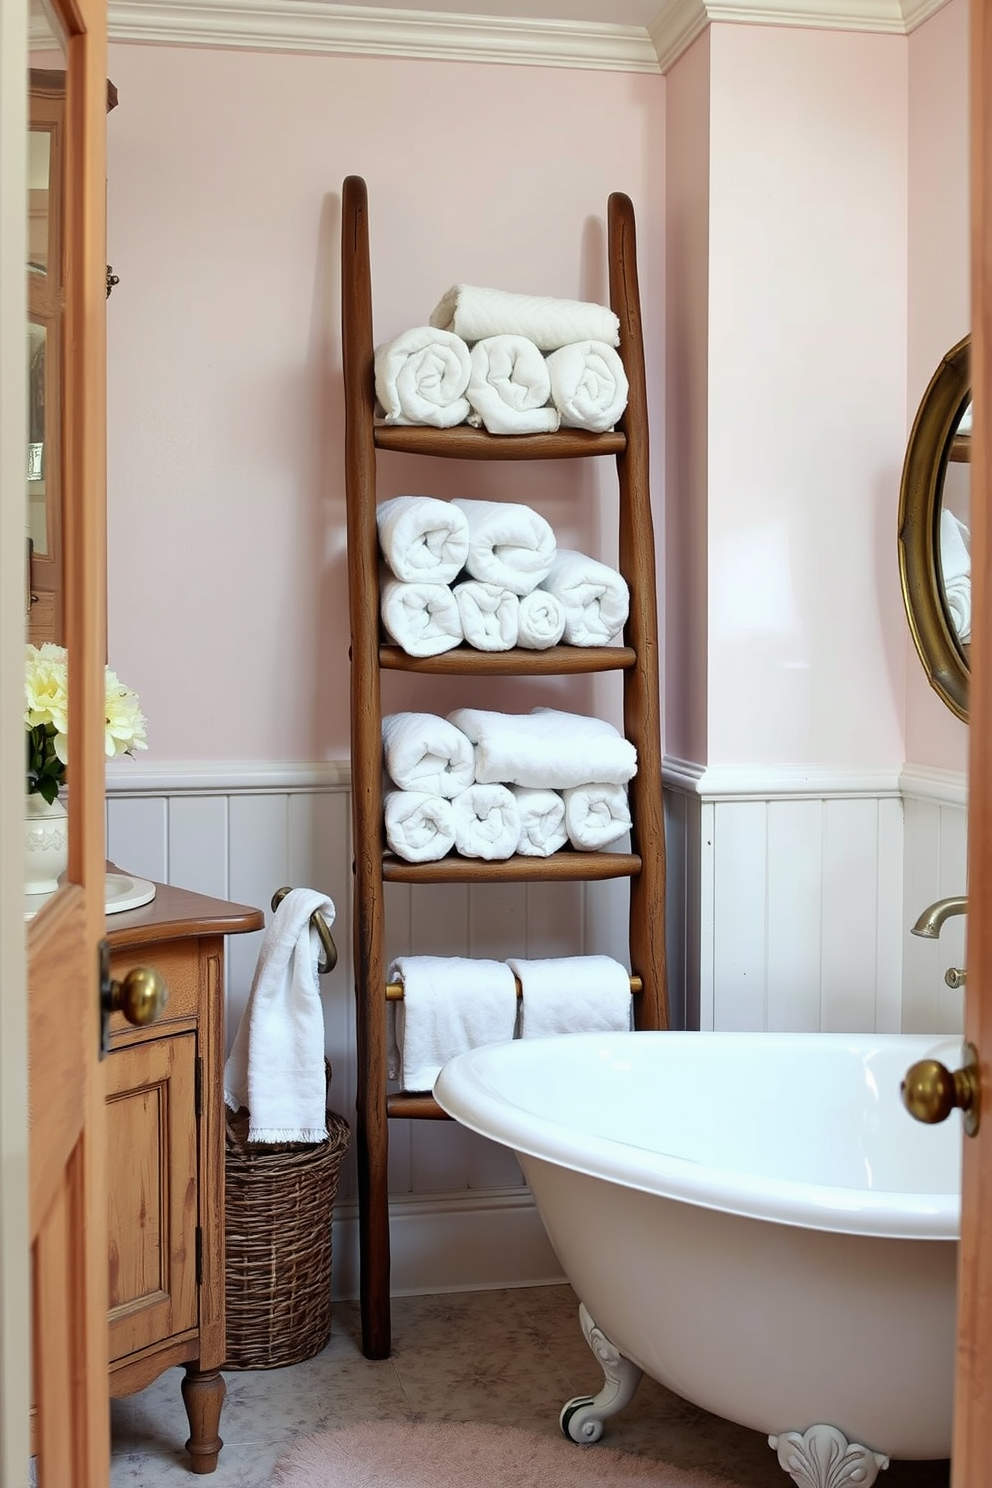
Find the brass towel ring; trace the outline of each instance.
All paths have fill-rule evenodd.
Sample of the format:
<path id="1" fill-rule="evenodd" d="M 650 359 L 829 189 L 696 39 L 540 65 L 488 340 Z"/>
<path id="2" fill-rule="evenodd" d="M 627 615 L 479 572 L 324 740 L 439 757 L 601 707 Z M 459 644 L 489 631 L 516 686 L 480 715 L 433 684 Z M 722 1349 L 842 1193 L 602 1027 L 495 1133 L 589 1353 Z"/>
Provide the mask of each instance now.
<path id="1" fill-rule="evenodd" d="M 316 930 L 323 950 L 323 959 L 318 958 L 318 972 L 322 975 L 332 971 L 337 963 L 338 955 L 330 930 L 320 911 L 315 911 L 311 916 L 311 922 Z M 274 912 L 280 903 L 291 890 L 289 886 L 283 886 L 272 895 L 271 907 Z"/>

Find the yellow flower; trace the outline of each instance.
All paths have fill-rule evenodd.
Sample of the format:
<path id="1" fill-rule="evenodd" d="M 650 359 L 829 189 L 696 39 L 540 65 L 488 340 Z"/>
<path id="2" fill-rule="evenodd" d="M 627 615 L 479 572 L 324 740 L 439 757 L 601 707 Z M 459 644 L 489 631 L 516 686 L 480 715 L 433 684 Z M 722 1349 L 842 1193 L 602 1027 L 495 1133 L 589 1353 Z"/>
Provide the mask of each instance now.
<path id="1" fill-rule="evenodd" d="M 27 734 L 27 793 L 39 793 L 50 804 L 65 783 L 68 723 L 67 654 L 65 648 L 46 642 L 39 648 L 26 645 L 25 696 L 25 723 Z M 144 716 L 141 712 L 137 695 L 120 681 L 108 666 L 105 670 L 105 753 L 109 759 L 147 748 Z"/>
<path id="2" fill-rule="evenodd" d="M 131 753 L 136 749 L 146 749 L 145 719 L 140 709 L 137 695 L 120 682 L 115 673 L 108 667 L 106 671 L 106 720 L 105 751 L 108 759 Z"/>

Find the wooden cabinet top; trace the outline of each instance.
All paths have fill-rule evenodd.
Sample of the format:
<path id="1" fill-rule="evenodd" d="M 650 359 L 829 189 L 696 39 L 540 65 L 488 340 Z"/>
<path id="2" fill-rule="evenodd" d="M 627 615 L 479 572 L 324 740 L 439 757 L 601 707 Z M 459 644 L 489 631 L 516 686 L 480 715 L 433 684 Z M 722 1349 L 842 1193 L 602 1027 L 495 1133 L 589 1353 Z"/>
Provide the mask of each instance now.
<path id="1" fill-rule="evenodd" d="M 107 940 L 111 951 L 194 936 L 235 934 L 263 929 L 265 924 L 264 913 L 257 908 L 208 896 L 173 886 L 156 884 L 156 897 L 141 907 L 106 916 Z"/>

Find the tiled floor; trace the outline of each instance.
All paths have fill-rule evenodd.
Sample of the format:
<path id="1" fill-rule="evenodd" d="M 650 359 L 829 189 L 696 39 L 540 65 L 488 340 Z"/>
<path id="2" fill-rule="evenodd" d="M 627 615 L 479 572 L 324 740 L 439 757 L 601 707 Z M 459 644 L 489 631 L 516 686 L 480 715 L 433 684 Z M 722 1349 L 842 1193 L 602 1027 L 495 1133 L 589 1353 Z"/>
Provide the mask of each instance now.
<path id="1" fill-rule="evenodd" d="M 330 1344 L 317 1358 L 281 1370 L 229 1372 L 220 1432 L 225 1442 L 216 1474 L 199 1480 L 218 1488 L 269 1488 L 272 1465 L 297 1437 L 353 1421 L 376 1419 L 474 1420 L 518 1425 L 557 1436 L 559 1407 L 574 1394 L 598 1392 L 604 1381 L 580 1331 L 575 1297 L 567 1286 L 396 1298 L 392 1307 L 393 1353 L 384 1361 L 363 1358 L 357 1304 L 336 1304 Z M 707 1470 L 742 1488 L 792 1488 L 763 1435 L 729 1424 L 691 1405 L 645 1377 L 628 1407 L 607 1422 L 603 1444 L 679 1465 Z M 181 1370 L 173 1369 L 140 1394 L 112 1403 L 112 1488 L 156 1488 L 193 1482 L 183 1445 L 189 1432 L 180 1392 Z M 947 1488 L 947 1464 L 895 1462 L 879 1482 L 879 1488 Z"/>

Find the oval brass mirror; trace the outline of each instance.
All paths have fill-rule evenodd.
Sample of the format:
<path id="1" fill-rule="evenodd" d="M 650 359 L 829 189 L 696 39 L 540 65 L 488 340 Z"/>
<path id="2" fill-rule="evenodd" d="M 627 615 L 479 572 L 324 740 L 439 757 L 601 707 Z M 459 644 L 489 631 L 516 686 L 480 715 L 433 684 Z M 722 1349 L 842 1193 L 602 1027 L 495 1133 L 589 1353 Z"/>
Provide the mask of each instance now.
<path id="1" fill-rule="evenodd" d="M 946 354 L 934 374 L 915 416 L 902 471 L 898 529 L 898 548 L 903 599 L 915 646 L 931 686 L 958 717 L 967 723 L 970 667 L 970 431 L 971 425 L 970 336 L 964 338 Z"/>

